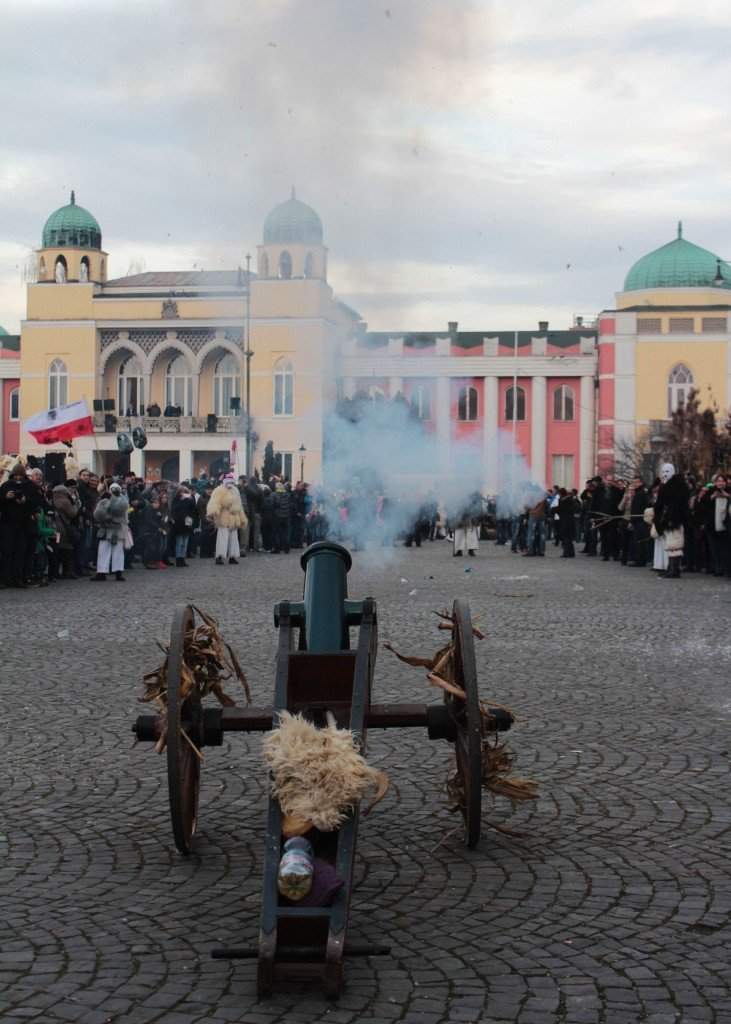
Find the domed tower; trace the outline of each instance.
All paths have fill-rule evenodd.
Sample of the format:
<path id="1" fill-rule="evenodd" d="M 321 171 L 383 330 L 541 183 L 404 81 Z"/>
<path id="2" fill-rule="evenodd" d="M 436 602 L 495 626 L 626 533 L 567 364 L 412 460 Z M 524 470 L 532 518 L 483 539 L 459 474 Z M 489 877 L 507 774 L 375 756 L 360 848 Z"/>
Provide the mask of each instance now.
<path id="1" fill-rule="evenodd" d="M 670 242 L 640 258 L 630 269 L 625 279 L 623 292 L 632 292 L 640 290 L 702 288 L 731 288 L 731 266 L 708 250 L 692 243 L 683 237 L 682 223 L 678 223 L 677 236 Z"/>
<path id="2" fill-rule="evenodd" d="M 258 247 L 258 277 L 265 279 L 303 279 L 310 278 L 325 281 L 327 276 L 327 250 L 323 243 L 323 230 L 322 223 L 316 211 L 296 198 L 295 191 L 293 187 L 290 199 L 276 206 L 266 218 L 263 231 L 263 244 Z"/>
<path id="3" fill-rule="evenodd" d="M 105 283 L 107 275 L 107 255 L 102 249 L 102 236 L 99 224 L 90 212 L 75 203 L 75 194 L 72 190 L 69 204 L 58 209 L 50 215 L 43 230 L 41 247 L 38 251 L 38 282 L 61 283 Z"/>

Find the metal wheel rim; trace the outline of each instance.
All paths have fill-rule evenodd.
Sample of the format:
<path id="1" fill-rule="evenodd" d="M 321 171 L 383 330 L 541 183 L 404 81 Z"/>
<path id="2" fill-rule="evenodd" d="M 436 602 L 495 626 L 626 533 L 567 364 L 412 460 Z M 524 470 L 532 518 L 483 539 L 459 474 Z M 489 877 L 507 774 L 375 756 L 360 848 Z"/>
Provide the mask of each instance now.
<path id="1" fill-rule="evenodd" d="M 168 708 L 167 758 L 169 802 L 175 845 L 180 852 L 186 855 L 191 853 L 197 821 L 200 775 L 199 759 L 181 734 L 181 724 L 187 719 L 192 719 L 201 704 L 196 709 L 193 700 L 181 700 L 181 674 L 184 650 L 185 636 L 194 626 L 194 610 L 188 605 L 180 605 L 175 611 L 172 624 L 167 673 Z"/>

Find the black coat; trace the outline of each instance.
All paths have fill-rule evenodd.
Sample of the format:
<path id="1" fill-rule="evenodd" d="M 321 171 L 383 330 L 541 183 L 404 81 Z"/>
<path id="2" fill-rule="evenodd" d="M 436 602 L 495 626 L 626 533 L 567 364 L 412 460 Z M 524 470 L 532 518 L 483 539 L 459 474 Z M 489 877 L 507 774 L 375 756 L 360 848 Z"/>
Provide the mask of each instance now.
<path id="1" fill-rule="evenodd" d="M 173 525 L 173 531 L 174 535 L 188 534 L 192 533 L 198 520 L 198 513 L 196 503 L 192 496 L 183 498 L 178 496 L 173 501 L 171 509 L 171 518 Z M 190 524 L 185 523 L 186 518 L 191 520 Z"/>
<path id="2" fill-rule="evenodd" d="M 689 514 L 689 489 L 683 477 L 676 474 L 668 481 L 660 486 L 655 506 L 654 523 L 657 533 L 661 535 L 666 531 L 675 530 L 687 523 Z"/>

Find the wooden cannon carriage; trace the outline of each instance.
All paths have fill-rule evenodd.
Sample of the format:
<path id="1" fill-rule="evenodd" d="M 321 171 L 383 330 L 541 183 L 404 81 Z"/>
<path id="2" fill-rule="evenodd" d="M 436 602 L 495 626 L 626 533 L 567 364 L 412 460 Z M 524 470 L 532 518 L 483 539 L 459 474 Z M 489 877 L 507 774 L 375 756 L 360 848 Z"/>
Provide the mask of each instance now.
<path id="1" fill-rule="evenodd" d="M 382 705 L 371 703 L 377 648 L 377 609 L 372 597 L 357 602 L 347 597 L 347 573 L 352 565 L 349 551 L 336 543 L 322 542 L 311 545 L 300 558 L 305 574 L 303 601 L 280 603 L 274 610 L 279 633 L 273 706 L 269 707 L 206 707 L 193 695 L 182 699 L 181 688 L 186 639 L 193 631 L 195 611 L 190 605 L 175 609 L 167 665 L 167 761 L 170 809 L 175 843 L 181 854 L 191 853 L 198 813 L 200 758 L 194 749 L 222 745 L 224 733 L 266 731 L 276 727 L 279 711 L 298 712 L 319 727 L 325 724 L 325 711 L 334 716 L 339 727 L 349 729 L 364 753 L 368 728 L 425 728 L 430 739 L 444 739 L 454 744 L 467 847 L 476 847 L 481 833 L 482 751 L 486 730 L 502 731 L 511 727 L 513 716 L 503 709 L 491 708 L 487 716 L 480 710 L 472 626 L 468 603 L 457 600 L 453 607 L 454 678 L 464 697 L 445 691 L 442 703 Z M 339 830 L 316 837 L 317 853 L 331 862 L 343 884 L 329 907 L 290 905 L 278 895 L 277 872 L 282 850 L 282 823 L 279 802 L 269 797 L 259 947 L 213 950 L 214 958 L 257 958 L 259 995 L 271 994 L 278 979 L 305 974 L 319 976 L 328 995 L 335 998 L 342 988 L 344 956 L 382 955 L 390 951 L 384 947 L 354 946 L 346 941 L 360 807 L 352 807 Z M 158 740 L 165 725 L 160 716 L 142 715 L 132 726 L 138 740 Z M 357 642 L 351 648 L 350 631 L 357 628 Z"/>

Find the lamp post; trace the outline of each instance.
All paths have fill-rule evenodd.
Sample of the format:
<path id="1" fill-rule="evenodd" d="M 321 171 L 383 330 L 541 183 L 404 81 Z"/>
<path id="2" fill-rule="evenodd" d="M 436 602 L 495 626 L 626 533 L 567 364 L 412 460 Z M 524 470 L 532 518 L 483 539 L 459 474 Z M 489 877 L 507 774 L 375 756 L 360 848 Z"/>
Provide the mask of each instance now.
<path id="1" fill-rule="evenodd" d="M 246 417 L 246 436 L 245 469 L 247 478 L 251 476 L 251 372 L 250 364 L 253 353 L 251 348 L 250 325 L 250 287 L 251 283 L 250 270 L 251 255 L 246 253 L 246 291 L 245 296 L 246 300 L 245 313 L 245 356 L 246 360 L 245 369 Z"/>
<path id="2" fill-rule="evenodd" d="M 298 450 L 300 457 L 300 482 L 304 482 L 304 465 L 306 450 L 305 444 L 301 444 Z"/>

